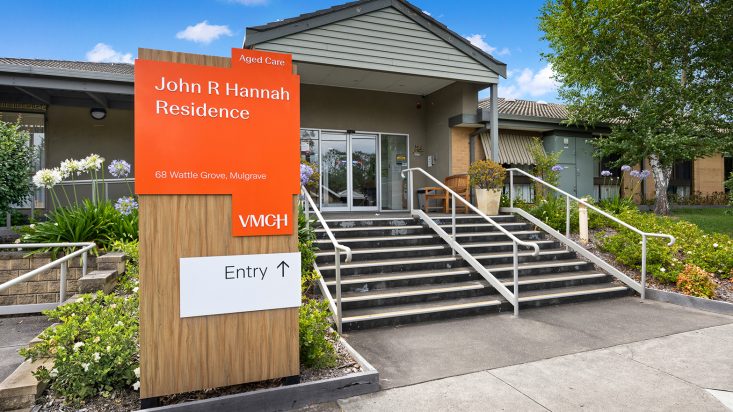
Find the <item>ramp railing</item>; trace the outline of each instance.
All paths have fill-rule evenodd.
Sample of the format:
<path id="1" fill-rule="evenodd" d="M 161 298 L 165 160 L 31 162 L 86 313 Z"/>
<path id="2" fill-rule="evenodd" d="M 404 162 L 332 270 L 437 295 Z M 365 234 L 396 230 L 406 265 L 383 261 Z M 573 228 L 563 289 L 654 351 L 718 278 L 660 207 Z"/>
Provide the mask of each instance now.
<path id="1" fill-rule="evenodd" d="M 649 237 L 656 237 L 669 239 L 668 246 L 672 246 L 676 240 L 674 236 L 667 234 L 645 232 L 625 222 L 582 199 L 576 197 L 520 169 L 509 168 L 509 200 L 510 206 L 500 210 L 517 214 L 539 227 L 584 257 L 601 267 L 640 294 L 643 300 L 645 296 L 647 267 L 647 242 Z M 584 206 L 641 236 L 641 283 L 637 282 L 625 274 L 590 252 L 585 248 L 570 239 L 571 226 L 570 222 L 571 210 L 571 205 L 573 201 Z M 525 176 L 538 183 L 552 190 L 566 199 L 566 226 L 564 235 L 522 209 L 514 207 L 514 173 Z"/>

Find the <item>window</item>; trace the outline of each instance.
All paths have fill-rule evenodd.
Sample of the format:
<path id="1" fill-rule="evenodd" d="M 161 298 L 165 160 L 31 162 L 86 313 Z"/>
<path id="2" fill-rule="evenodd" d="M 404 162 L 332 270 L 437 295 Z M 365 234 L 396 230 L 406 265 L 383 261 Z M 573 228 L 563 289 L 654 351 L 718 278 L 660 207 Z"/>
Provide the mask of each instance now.
<path id="1" fill-rule="evenodd" d="M 686 161 L 676 162 L 673 166 L 668 189 L 668 193 L 674 194 L 681 198 L 690 196 L 691 192 L 692 170 L 692 161 Z"/>
<path id="2" fill-rule="evenodd" d="M 44 167 L 45 163 L 44 145 L 45 133 L 45 118 L 44 114 L 38 113 L 0 112 L 0 121 L 11 123 L 20 122 L 21 128 L 29 133 L 30 137 L 29 143 L 37 148 L 39 156 L 37 159 L 34 172 Z M 44 208 L 45 204 L 45 191 L 42 189 L 35 189 L 33 197 L 22 204 L 12 206 L 18 208 Z"/>

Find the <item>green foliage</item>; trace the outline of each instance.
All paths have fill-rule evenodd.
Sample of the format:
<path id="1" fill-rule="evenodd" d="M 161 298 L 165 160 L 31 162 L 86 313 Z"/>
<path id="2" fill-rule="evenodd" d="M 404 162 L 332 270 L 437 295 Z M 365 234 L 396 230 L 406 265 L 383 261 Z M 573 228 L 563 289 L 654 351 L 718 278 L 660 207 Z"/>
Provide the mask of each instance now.
<path id="1" fill-rule="evenodd" d="M 715 295 L 716 285 L 711 274 L 692 264 L 687 264 L 679 275 L 676 284 L 679 290 L 685 294 L 697 297 L 712 299 Z"/>
<path id="2" fill-rule="evenodd" d="M 112 245 L 112 250 L 124 252 L 128 256 L 125 273 L 117 278 L 117 290 L 125 294 L 137 293 L 139 285 L 139 242 L 138 240 L 126 242 L 117 240 Z"/>
<path id="3" fill-rule="evenodd" d="M 110 250 L 114 241 L 133 241 L 138 239 L 138 211 L 134 210 L 128 215 L 124 215 L 115 209 L 112 203 L 108 201 L 94 205 L 90 200 L 86 199 L 79 205 L 66 208 L 58 208 L 46 214 L 49 220 L 18 229 L 23 243 L 80 242 L 95 242 L 102 250 Z M 41 249 L 39 251 L 51 250 L 58 253 L 57 249 Z"/>
<path id="4" fill-rule="evenodd" d="M 535 217 L 539 219 L 561 233 L 565 233 L 566 229 L 566 203 L 565 198 L 550 196 L 546 198 L 541 198 L 533 204 L 525 204 L 521 203 L 516 206 L 526 210 Z M 572 232 L 577 232 L 578 228 L 578 211 L 576 202 L 571 202 L 570 223 Z"/>
<path id="5" fill-rule="evenodd" d="M 336 353 L 332 342 L 336 338 L 336 334 L 332 332 L 330 318 L 331 314 L 328 302 L 315 296 L 316 284 L 320 276 L 314 268 L 315 256 L 315 250 L 313 243 L 316 237 L 312 222 L 306 226 L 307 220 L 301 206 L 298 217 L 298 247 L 301 254 L 301 282 L 302 304 L 299 310 L 299 334 L 301 363 L 307 367 L 318 368 L 330 367 L 336 364 Z"/>
<path id="6" fill-rule="evenodd" d="M 733 70 L 730 64 L 730 40 L 733 36 L 733 3 L 726 0 L 695 2 L 667 0 L 651 1 L 624 0 L 614 1 L 599 0 L 577 1 L 548 0 L 541 11 L 540 26 L 552 52 L 542 55 L 551 65 L 560 84 L 559 95 L 568 104 L 569 123 L 583 125 L 602 123 L 610 124 L 611 133 L 607 138 L 597 139 L 599 156 L 618 156 L 618 164 L 636 164 L 640 158 L 650 158 L 656 182 L 657 212 L 667 214 L 666 190 L 673 163 L 731 149 L 733 137 L 729 122 L 733 115 Z"/>
<path id="7" fill-rule="evenodd" d="M 45 313 L 50 318 L 61 322 L 57 326 L 47 329 L 40 336 L 41 341 L 32 347 L 21 350 L 21 355 L 28 359 L 42 359 L 49 358 L 54 361 L 53 369 L 40 368 L 34 375 L 41 381 L 50 382 L 50 387 L 69 402 L 77 405 L 83 400 L 96 395 L 109 396 L 112 391 L 137 386 L 139 377 L 138 342 L 139 320 L 138 311 L 139 301 L 137 295 L 121 296 L 99 292 L 92 295 L 82 295 L 77 302 L 66 304 Z"/>
<path id="8" fill-rule="evenodd" d="M 501 165 L 490 160 L 483 160 L 479 161 L 476 161 L 470 165 L 468 172 L 470 179 L 471 185 L 477 188 L 494 190 L 503 188 L 504 182 L 506 175 L 506 170 Z"/>
<path id="9" fill-rule="evenodd" d="M 529 149 L 530 153 L 533 157 L 535 161 L 532 172 L 535 176 L 554 186 L 558 186 L 560 172 L 552 169 L 553 167 L 557 165 L 562 154 L 562 151 L 553 152 L 547 153 L 544 149 L 541 139 L 534 137 Z M 535 182 L 535 198 L 544 198 L 548 189 L 542 184 Z"/>
<path id="10" fill-rule="evenodd" d="M 331 330 L 331 326 L 329 318 L 330 314 L 328 304 L 325 300 L 313 299 L 305 299 L 302 304 L 299 311 L 299 323 L 300 359 L 302 364 L 308 367 L 317 368 L 324 368 L 336 365 L 336 353 L 332 341 L 337 335 Z"/>
<path id="11" fill-rule="evenodd" d="M 725 187 L 729 190 L 728 197 L 729 195 L 729 205 L 733 207 L 733 172 L 731 172 L 728 178 L 724 183 Z"/>
<path id="12" fill-rule="evenodd" d="M 33 164 L 36 157 L 35 151 L 30 142 L 29 132 L 21 130 L 20 123 L 7 123 L 0 120 L 0 215 L 4 216 L 12 204 L 19 204 L 23 202 L 30 196 L 32 189 L 29 181 L 33 168 Z"/>
<path id="13" fill-rule="evenodd" d="M 733 273 L 733 238 L 724 234 L 707 234 L 696 225 L 686 221 L 639 212 L 638 210 L 628 210 L 618 215 L 621 220 L 645 232 L 670 234 L 678 240 L 669 248 L 666 239 L 648 238 L 647 251 L 647 261 L 648 273 L 661 281 L 668 282 L 676 282 L 685 264 L 692 264 L 723 279 L 729 278 Z M 617 231 L 601 237 L 600 248 L 614 255 L 619 262 L 638 269 L 641 269 L 641 236 L 625 228 L 615 227 Z"/>

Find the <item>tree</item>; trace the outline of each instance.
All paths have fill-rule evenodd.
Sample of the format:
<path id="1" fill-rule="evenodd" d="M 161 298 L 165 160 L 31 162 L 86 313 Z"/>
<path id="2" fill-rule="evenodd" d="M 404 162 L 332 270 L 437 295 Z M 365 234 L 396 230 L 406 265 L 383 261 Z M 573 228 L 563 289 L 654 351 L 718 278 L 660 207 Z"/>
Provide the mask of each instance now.
<path id="1" fill-rule="evenodd" d="M 731 146 L 731 120 L 733 116 L 733 46 L 733 2 L 725 0 L 548 0 L 541 11 L 540 26 L 552 52 L 542 55 L 551 63 L 560 84 L 559 95 L 568 104 L 570 123 L 590 125 L 604 123 L 611 127 L 611 135 L 597 141 L 598 156 L 619 155 L 619 163 L 635 164 L 644 158 L 649 159 L 655 183 L 656 198 L 655 213 L 669 214 L 667 192 L 673 164 L 677 161 L 688 160 L 729 150 Z"/>
<path id="2" fill-rule="evenodd" d="M 22 203 L 28 198 L 32 190 L 30 180 L 36 153 L 30 143 L 30 137 L 28 132 L 22 130 L 19 123 L 7 123 L 0 120 L 0 212 L 2 217 L 10 209 L 10 205 Z"/>

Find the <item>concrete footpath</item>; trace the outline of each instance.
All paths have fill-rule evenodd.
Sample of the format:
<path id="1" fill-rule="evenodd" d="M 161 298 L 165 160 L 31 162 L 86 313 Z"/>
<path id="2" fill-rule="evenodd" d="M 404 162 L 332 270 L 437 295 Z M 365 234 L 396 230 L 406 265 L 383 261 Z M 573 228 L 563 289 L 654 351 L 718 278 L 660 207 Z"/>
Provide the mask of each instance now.
<path id="1" fill-rule="evenodd" d="M 44 316 L 34 315 L 36 316 L 26 316 L 0 317 L 0 383 L 8 376 L 23 362 L 23 358 L 18 354 L 18 350 L 23 347 L 27 346 L 28 342 L 53 323 Z"/>
<path id="2" fill-rule="evenodd" d="M 310 407 L 308 411 L 433 411 L 454 410 L 485 411 L 584 410 L 599 411 L 630 410 L 659 411 L 733 411 L 733 317 L 704 312 L 658 302 L 640 302 L 637 297 L 624 298 L 526 310 L 517 319 L 508 314 L 492 315 L 352 333 L 346 339 L 379 370 L 383 390 L 377 393 Z"/>

